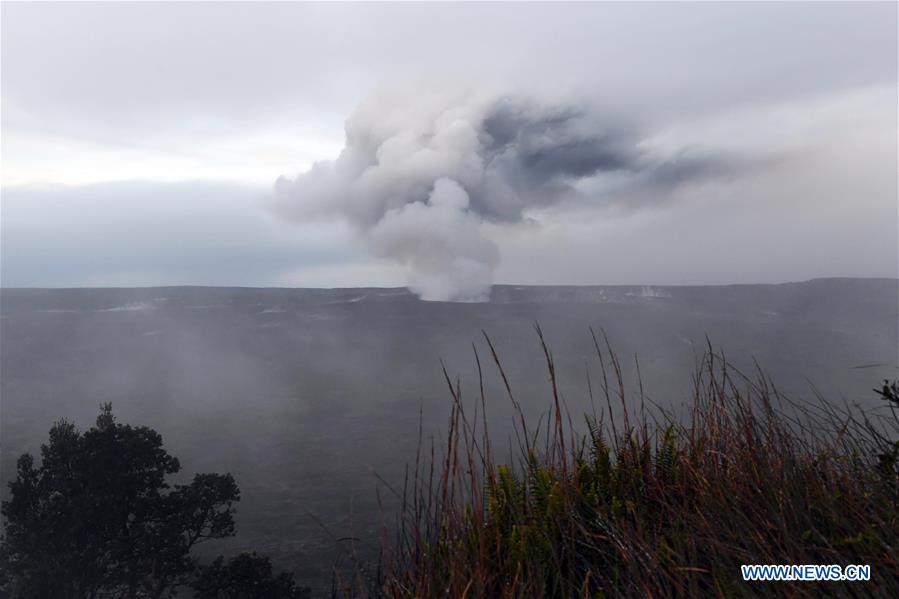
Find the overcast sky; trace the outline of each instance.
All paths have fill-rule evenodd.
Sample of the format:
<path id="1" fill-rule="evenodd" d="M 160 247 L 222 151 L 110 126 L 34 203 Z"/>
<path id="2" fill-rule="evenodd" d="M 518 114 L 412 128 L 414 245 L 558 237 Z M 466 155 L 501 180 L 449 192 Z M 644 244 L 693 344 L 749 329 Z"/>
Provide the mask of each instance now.
<path id="1" fill-rule="evenodd" d="M 175 284 L 278 286 L 421 285 L 423 296 L 446 294 L 433 272 L 448 264 L 477 263 L 476 281 L 529 284 L 705 284 L 791 281 L 830 276 L 897 276 L 897 4 L 877 4 L 752 3 L 652 4 L 337 4 L 239 3 L 3 4 L 2 15 L 2 201 L 0 212 L 3 286 L 132 286 Z M 405 169 L 422 148 L 401 146 L 401 169 L 395 162 L 399 140 L 423 144 L 430 156 L 449 112 L 471 124 L 477 142 L 469 157 L 457 145 L 439 146 L 463 164 L 472 157 L 481 171 L 429 165 L 428 179 Z M 484 250 L 471 255 L 472 243 L 448 240 L 446 221 Z M 497 203 L 490 177 L 498 178 L 516 207 Z M 447 251 L 418 260 L 431 241 Z M 493 142 L 509 129 L 516 140 L 510 147 Z M 324 190 L 310 168 L 329 172 Z M 375 189 L 365 168 L 380 169 Z M 401 232 L 412 225 L 418 238 Z"/>

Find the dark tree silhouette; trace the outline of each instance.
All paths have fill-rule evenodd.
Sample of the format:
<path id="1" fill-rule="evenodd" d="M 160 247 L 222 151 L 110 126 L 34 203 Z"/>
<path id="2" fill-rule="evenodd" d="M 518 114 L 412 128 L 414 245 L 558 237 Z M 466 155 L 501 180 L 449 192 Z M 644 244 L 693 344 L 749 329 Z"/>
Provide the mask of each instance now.
<path id="1" fill-rule="evenodd" d="M 309 597 L 309 590 L 297 587 L 291 575 L 284 573 L 274 576 L 270 559 L 252 552 L 240 554 L 227 562 L 221 557 L 202 569 L 197 579 L 192 586 L 195 599 L 305 599 Z"/>
<path id="2" fill-rule="evenodd" d="M 80 434 L 71 423 L 60 421 L 51 428 L 49 443 L 41 446 L 41 464 L 37 468 L 31 455 L 25 454 L 18 461 L 17 478 L 9 484 L 11 497 L 1 505 L 6 522 L 0 566 L 0 582 L 7 596 L 29 598 L 89 598 L 112 597 L 155 598 L 172 595 L 177 587 L 190 582 L 198 565 L 189 552 L 200 542 L 234 535 L 233 503 L 239 499 L 239 490 L 231 474 L 197 474 L 190 484 L 169 486 L 165 478 L 181 470 L 178 460 L 163 449 L 161 435 L 149 428 L 117 424 L 108 404 L 103 407 L 94 427 Z"/>

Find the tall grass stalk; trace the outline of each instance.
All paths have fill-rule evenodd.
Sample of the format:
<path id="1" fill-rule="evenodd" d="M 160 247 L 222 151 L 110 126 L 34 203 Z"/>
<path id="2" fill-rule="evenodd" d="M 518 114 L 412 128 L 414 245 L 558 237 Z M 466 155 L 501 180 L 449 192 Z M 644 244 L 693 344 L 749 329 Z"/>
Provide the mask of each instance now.
<path id="1" fill-rule="evenodd" d="M 443 370 L 453 404 L 444 448 L 421 446 L 401 492 L 403 508 L 395 534 L 385 536 L 381 562 L 359 594 L 395 597 L 645 597 L 790 595 L 899 596 L 899 515 L 896 466 L 884 461 L 899 435 L 899 420 L 890 412 L 876 418 L 822 400 L 802 403 L 784 398 L 760 369 L 752 379 L 736 371 L 710 349 L 697 362 L 687 414 L 677 415 L 650 404 L 640 384 L 633 398 L 627 395 L 621 363 L 604 335 L 594 336 L 596 382 L 587 370 L 587 388 L 593 408 L 576 427 L 560 396 L 553 356 L 537 326 L 549 381 L 549 416 L 535 427 L 524 416 L 491 338 L 484 336 L 489 356 L 516 415 L 513 457 L 498 461 L 488 432 L 482 356 L 474 349 L 479 376 L 477 397 L 466 407 L 460 383 Z M 871 564 L 872 580 L 866 583 L 752 583 L 741 580 L 740 564 Z"/>

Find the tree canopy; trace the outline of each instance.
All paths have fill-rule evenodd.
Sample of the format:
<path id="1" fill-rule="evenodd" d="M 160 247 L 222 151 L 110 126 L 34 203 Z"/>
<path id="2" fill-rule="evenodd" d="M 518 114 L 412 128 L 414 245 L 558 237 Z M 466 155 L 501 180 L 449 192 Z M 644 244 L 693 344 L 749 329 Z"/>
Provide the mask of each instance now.
<path id="1" fill-rule="evenodd" d="M 234 506 L 241 494 L 231 474 L 197 473 L 189 484 L 168 484 L 167 478 L 181 470 L 180 462 L 163 448 L 161 435 L 148 427 L 117 424 L 109 404 L 103 406 L 95 426 L 81 434 L 71 422 L 60 421 L 50 429 L 49 442 L 41 446 L 41 463 L 37 467 L 32 456 L 24 453 L 17 462 L 17 478 L 9 484 L 11 499 L 2 503 L 5 536 L 0 554 L 0 589 L 13 598 L 97 598 L 110 597 L 155 598 L 174 595 L 177 589 L 202 578 L 204 570 L 190 551 L 202 542 L 235 534 Z M 222 568 L 222 559 L 208 567 Z"/>

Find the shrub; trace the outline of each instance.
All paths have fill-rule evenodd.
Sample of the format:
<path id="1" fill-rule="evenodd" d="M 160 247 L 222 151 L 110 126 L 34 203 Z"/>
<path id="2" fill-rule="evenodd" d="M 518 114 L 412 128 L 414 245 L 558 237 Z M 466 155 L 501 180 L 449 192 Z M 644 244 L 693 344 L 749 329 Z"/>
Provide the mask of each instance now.
<path id="1" fill-rule="evenodd" d="M 275 575 L 269 558 L 250 552 L 240 554 L 226 562 L 221 556 L 208 565 L 202 568 L 197 578 L 192 584 L 195 599 L 308 599 L 310 590 L 297 587 L 291 574 L 283 573 Z"/>

